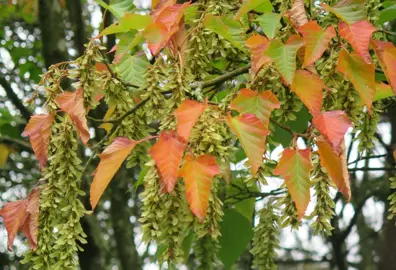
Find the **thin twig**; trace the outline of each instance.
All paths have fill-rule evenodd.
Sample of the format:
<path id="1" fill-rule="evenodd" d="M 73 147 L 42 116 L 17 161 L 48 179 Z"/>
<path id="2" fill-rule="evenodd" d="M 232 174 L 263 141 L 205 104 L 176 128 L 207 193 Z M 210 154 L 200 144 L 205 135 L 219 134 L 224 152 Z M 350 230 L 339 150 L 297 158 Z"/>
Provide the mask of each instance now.
<path id="1" fill-rule="evenodd" d="M 387 156 L 387 154 L 384 154 L 380 155 L 366 156 L 358 158 L 355 160 L 347 164 L 350 165 L 356 163 L 363 160 L 378 158 L 382 158 Z"/>
<path id="2" fill-rule="evenodd" d="M 271 122 L 277 125 L 283 129 L 287 131 L 293 135 L 299 136 L 300 137 L 309 138 L 311 135 L 310 134 L 294 132 L 289 126 L 283 124 L 278 122 L 278 121 L 271 119 L 270 120 Z"/>
<path id="3" fill-rule="evenodd" d="M 363 167 L 364 168 L 348 168 L 349 173 L 350 172 L 359 171 L 396 171 L 396 168 L 389 167 L 377 168 L 369 168 L 371 167 L 367 168 Z"/>
<path id="4" fill-rule="evenodd" d="M 218 84 L 219 84 L 235 77 L 248 72 L 251 66 L 251 64 L 249 64 L 245 66 L 234 70 L 225 74 L 219 76 L 213 79 L 205 81 L 191 83 L 191 87 L 192 86 L 198 87 L 202 89 L 208 87 Z"/>

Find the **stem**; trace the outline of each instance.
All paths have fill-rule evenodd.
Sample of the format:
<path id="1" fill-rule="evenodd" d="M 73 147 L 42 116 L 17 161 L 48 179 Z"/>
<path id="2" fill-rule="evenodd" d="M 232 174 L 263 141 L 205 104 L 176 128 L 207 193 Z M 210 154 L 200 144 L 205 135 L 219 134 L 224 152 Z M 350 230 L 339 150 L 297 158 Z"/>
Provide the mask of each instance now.
<path id="1" fill-rule="evenodd" d="M 237 69 L 230 72 L 217 77 L 215 79 L 199 82 L 195 82 L 190 85 L 193 86 L 197 86 L 201 88 L 201 89 L 212 86 L 217 84 L 222 83 L 230 79 L 240 75 L 248 72 L 251 66 L 251 64 L 249 64 L 245 66 Z"/>
<path id="2" fill-rule="evenodd" d="M 364 160 L 376 158 L 382 158 L 387 156 L 387 154 L 383 154 L 381 155 L 366 156 L 364 157 L 358 158 L 355 160 L 347 164 L 348 165 L 350 165 L 358 162 L 362 160 Z"/>
<path id="3" fill-rule="evenodd" d="M 392 167 L 386 168 L 387 167 L 381 168 L 368 168 L 364 167 L 362 168 L 349 168 L 348 170 L 349 172 L 360 171 L 396 171 L 396 168 L 390 168 Z"/>
<path id="4" fill-rule="evenodd" d="M 294 132 L 291 128 L 286 125 L 283 124 L 278 122 L 278 121 L 271 119 L 270 120 L 271 122 L 277 125 L 283 129 L 287 131 L 293 135 L 306 138 L 310 138 L 311 136 L 310 134 Z"/>

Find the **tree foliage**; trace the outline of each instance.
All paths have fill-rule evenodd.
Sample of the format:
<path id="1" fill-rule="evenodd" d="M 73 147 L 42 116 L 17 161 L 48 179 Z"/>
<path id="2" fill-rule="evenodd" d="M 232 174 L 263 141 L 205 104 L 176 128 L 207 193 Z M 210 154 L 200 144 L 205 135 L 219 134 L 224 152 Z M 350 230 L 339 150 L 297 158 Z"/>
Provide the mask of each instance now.
<path id="1" fill-rule="evenodd" d="M 31 116 L 23 134 L 28 137 L 41 169 L 39 181 L 25 199 L 7 203 L 0 212 L 8 233 L 8 246 L 10 250 L 19 229 L 29 240 L 31 249 L 23 261 L 33 269 L 78 269 L 77 255 L 87 240 L 79 219 L 101 208 L 106 189 L 122 166 L 138 168 L 139 180 L 134 189 L 141 188 L 140 219 L 144 242 L 157 245 L 157 262 L 172 268 L 184 262 L 192 252 L 198 269 L 218 269 L 219 259 L 227 268 L 232 265 L 252 241 L 253 266 L 258 269 L 273 269 L 279 243 L 277 236 L 281 227 L 299 228 L 302 219 L 311 220 L 314 233 L 331 234 L 335 206 L 329 192 L 334 186 L 349 201 L 353 197 L 348 171 L 344 137 L 348 130 L 358 137 L 360 152 L 370 153 L 380 112 L 385 109 L 382 101 L 393 99 L 396 92 L 396 47 L 385 39 L 381 28 L 366 9 L 364 0 L 325 1 L 305 8 L 304 1 L 232 0 L 207 0 L 179 3 L 175 0 L 152 1 L 152 9 L 146 14 L 139 13 L 129 1 L 97 2 L 118 20 L 89 41 L 84 54 L 75 60 L 53 64 L 42 77 L 31 103 L 40 95 L 45 96 L 44 113 Z M 118 42 L 109 52 L 103 44 L 103 37 L 116 34 Z M 94 174 L 88 195 L 82 189 L 86 172 Z M 278 189 L 268 184 L 267 178 L 278 176 L 285 181 Z M 233 237 L 230 228 L 236 224 L 248 229 Z M 315 211 L 306 215 L 308 205 L 313 202 L 312 189 L 316 196 Z M 88 172 L 90 164 L 98 157 L 100 161 L 94 172 Z M 87 150 L 87 157 L 83 165 L 78 152 L 82 149 Z M 376 70 L 383 70 L 386 79 L 379 81 L 376 77 Z M 394 195 L 390 195 L 391 215 L 395 213 Z M 82 204 L 87 195 L 91 205 L 91 212 Z M 105 113 L 100 119 L 92 116 L 104 107 Z M 245 190 L 248 196 L 240 200 L 232 200 Z M 241 203 L 252 199 L 252 203 L 244 211 Z M 98 127 L 107 133 L 98 140 Z M 274 149 L 281 151 L 280 157 L 272 156 Z M 261 192 L 264 185 L 271 189 L 268 193 Z M 257 211 L 258 221 L 256 225 L 252 220 Z M 146 47 L 148 58 L 141 52 Z M 232 253 L 226 250 L 233 245 Z M 115 55 L 110 62 L 108 55 Z M 257 198 L 262 204 L 255 204 Z"/>

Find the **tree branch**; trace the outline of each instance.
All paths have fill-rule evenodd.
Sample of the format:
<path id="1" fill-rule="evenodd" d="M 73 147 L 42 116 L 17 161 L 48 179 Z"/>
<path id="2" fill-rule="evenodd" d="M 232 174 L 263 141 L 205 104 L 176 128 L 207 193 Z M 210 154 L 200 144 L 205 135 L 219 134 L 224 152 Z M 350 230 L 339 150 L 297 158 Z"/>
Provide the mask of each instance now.
<path id="1" fill-rule="evenodd" d="M 362 168 L 348 168 L 349 173 L 350 172 L 359 171 L 396 171 L 396 168 L 389 167 L 377 168 L 373 168 L 367 167 L 369 168 L 364 167 Z"/>
<path id="2" fill-rule="evenodd" d="M 294 132 L 291 128 L 286 125 L 283 124 L 278 122 L 278 121 L 271 119 L 270 120 L 271 122 L 277 125 L 283 129 L 287 131 L 293 135 L 299 136 L 300 137 L 309 138 L 310 136 L 310 134 Z"/>
<path id="3" fill-rule="evenodd" d="M 347 165 L 350 165 L 356 163 L 360 161 L 369 159 L 380 158 L 387 157 L 387 154 L 383 154 L 381 155 L 366 156 L 359 158 L 357 158 L 357 159 L 353 161 L 348 163 Z"/>
<path id="4" fill-rule="evenodd" d="M 0 84 L 4 89 L 7 95 L 7 96 L 15 106 L 20 112 L 23 118 L 27 121 L 29 121 L 32 114 L 28 108 L 24 106 L 23 102 L 20 100 L 13 90 L 11 86 L 5 79 L 5 78 L 0 77 Z"/>
<path id="5" fill-rule="evenodd" d="M 234 70 L 230 72 L 219 76 L 213 79 L 205 81 L 198 82 L 194 82 L 190 85 L 193 87 L 198 87 L 202 89 L 208 87 L 221 83 L 240 75 L 248 72 L 251 66 L 251 64 L 249 64 L 245 66 Z"/>

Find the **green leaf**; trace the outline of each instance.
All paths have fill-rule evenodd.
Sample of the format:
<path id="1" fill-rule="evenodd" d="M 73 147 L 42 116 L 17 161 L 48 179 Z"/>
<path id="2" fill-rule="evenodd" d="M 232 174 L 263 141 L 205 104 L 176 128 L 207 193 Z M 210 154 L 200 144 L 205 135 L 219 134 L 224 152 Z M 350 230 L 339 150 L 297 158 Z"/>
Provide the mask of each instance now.
<path id="1" fill-rule="evenodd" d="M 121 19 L 119 18 L 123 17 L 124 13 L 130 11 L 134 8 L 133 1 L 127 0 L 123 0 L 111 1 L 111 3 L 110 5 L 106 3 L 102 0 L 96 0 L 96 2 L 104 8 L 108 10 L 118 19 Z"/>
<path id="2" fill-rule="evenodd" d="M 145 15 L 133 13 L 125 13 L 123 17 L 119 20 L 120 25 L 125 28 L 128 29 L 133 29 L 138 30 L 146 28 L 146 27 L 152 23 L 152 19 L 150 15 Z"/>
<path id="3" fill-rule="evenodd" d="M 220 249 L 218 253 L 218 257 L 223 263 L 226 269 L 230 269 L 233 264 L 238 258 L 247 248 L 249 243 L 253 237 L 253 233 L 252 226 L 248 219 L 234 209 L 228 209 L 224 211 L 224 215 L 223 220 L 221 224 L 221 235 L 219 238 Z"/>
<path id="4" fill-rule="evenodd" d="M 144 184 L 144 178 L 151 167 L 147 166 L 144 166 L 140 173 L 138 178 L 134 184 L 134 186 L 135 192 L 138 188 L 138 187 Z"/>
<path id="5" fill-rule="evenodd" d="M 394 94 L 391 87 L 389 85 L 382 83 L 377 83 L 376 86 L 376 90 L 374 98 L 374 102 L 375 101 L 389 97 L 394 96 Z"/>
<path id="6" fill-rule="evenodd" d="M 336 5 L 332 6 L 330 6 L 326 4 L 322 4 L 322 6 L 330 12 L 334 13 L 337 17 L 346 22 L 349 24 L 352 24 L 362 20 L 365 20 L 366 18 L 365 6 L 366 2 L 365 0 L 340 0 Z"/>
<path id="7" fill-rule="evenodd" d="M 396 4 L 394 4 L 380 11 L 380 15 L 379 18 L 378 23 L 382 24 L 386 22 L 392 21 L 392 20 L 396 19 Z"/>
<path id="8" fill-rule="evenodd" d="M 252 220 L 254 209 L 255 211 L 255 202 L 256 204 L 255 198 L 251 198 L 243 200 L 235 204 L 235 209 L 244 216 L 250 221 Z"/>
<path id="9" fill-rule="evenodd" d="M 296 60 L 297 50 L 304 44 L 301 42 L 292 43 L 288 44 L 284 44 L 278 40 L 272 40 L 268 48 L 265 53 L 269 57 L 274 61 L 276 68 L 282 76 L 285 81 L 289 84 L 292 84 L 296 68 Z"/>
<path id="10" fill-rule="evenodd" d="M 145 84 L 146 78 L 146 72 L 150 64 L 149 64 L 147 60 L 134 56 L 126 55 L 121 59 L 120 63 L 117 64 L 117 70 L 118 70 L 121 77 L 124 81 L 134 84 L 138 86 L 142 86 Z"/>
<path id="11" fill-rule="evenodd" d="M 262 30 L 269 39 L 273 39 L 275 37 L 276 31 L 280 28 L 281 24 L 280 23 L 281 15 L 277 13 L 265 13 L 256 19 Z"/>
<path id="12" fill-rule="evenodd" d="M 300 220 L 303 217 L 307 207 L 310 200 L 310 190 L 311 184 L 310 177 L 310 173 L 312 169 L 312 164 L 310 155 L 311 153 L 310 148 L 302 150 L 297 150 L 289 148 L 284 150 L 281 158 L 278 163 L 277 167 L 275 169 L 274 174 L 279 175 L 283 177 L 286 185 L 296 205 L 298 212 L 298 216 Z"/>
<path id="13" fill-rule="evenodd" d="M 241 50 L 245 50 L 245 30 L 242 25 L 238 22 L 226 17 L 215 16 L 211 14 L 207 14 L 204 19 L 204 26 L 217 34 L 227 40 L 233 45 Z"/>
<path id="14" fill-rule="evenodd" d="M 195 242 L 196 236 L 196 235 L 191 229 L 187 236 L 183 239 L 182 245 L 182 249 L 184 253 L 184 260 L 187 264 L 187 262 L 189 258 L 190 253 L 193 242 Z"/>
<path id="15" fill-rule="evenodd" d="M 246 0 L 238 11 L 234 18 L 234 20 L 236 20 L 240 19 L 240 17 L 248 13 L 249 11 L 254 10 L 258 12 L 272 12 L 273 8 L 271 2 L 268 0 Z"/>

